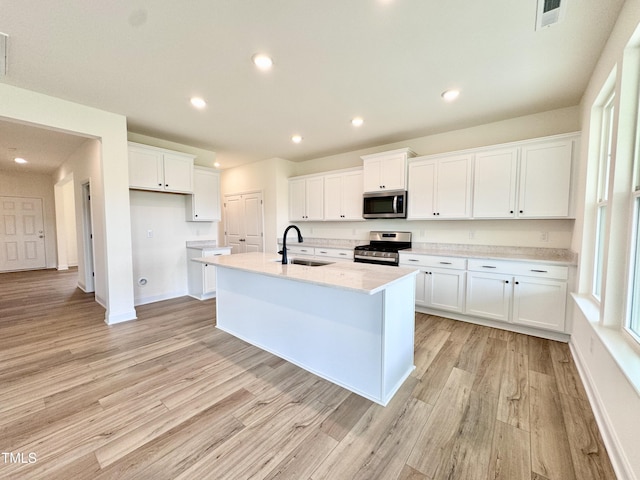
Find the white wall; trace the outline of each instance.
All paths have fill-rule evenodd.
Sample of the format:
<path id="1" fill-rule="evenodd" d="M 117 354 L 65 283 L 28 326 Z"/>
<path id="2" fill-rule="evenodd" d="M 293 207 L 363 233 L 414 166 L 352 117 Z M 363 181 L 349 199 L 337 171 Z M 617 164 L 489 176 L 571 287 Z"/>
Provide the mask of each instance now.
<path id="1" fill-rule="evenodd" d="M 265 215 L 264 224 L 265 251 L 275 253 L 277 249 L 277 236 L 281 235 L 288 222 L 288 191 L 287 178 L 292 175 L 293 167 L 292 162 L 277 158 L 263 161 L 222 171 L 221 182 L 221 188 L 223 195 L 238 194 L 254 191 L 262 191 Z M 225 240 L 221 237 L 220 244 Z"/>
<path id="2" fill-rule="evenodd" d="M 634 387 L 616 359 L 624 348 L 624 343 L 614 338 L 619 335 L 616 329 L 601 326 L 588 317 L 597 316 L 597 312 L 589 313 L 588 309 L 574 308 L 571 346 L 588 390 L 613 462 L 621 479 L 640 479 L 640 456 L 637 451 L 640 438 L 640 386 Z M 587 135 L 591 129 L 591 109 L 613 70 L 621 72 L 624 67 L 623 60 L 625 48 L 640 23 L 640 0 L 627 0 L 606 46 L 603 51 L 581 102 L 581 124 L 583 132 L 579 176 L 579 190 L 580 200 L 572 246 L 584 261 L 580 266 L 581 270 L 578 293 L 586 296 L 590 290 L 589 266 L 591 257 L 593 230 L 592 211 L 585 208 L 588 147 L 595 140 Z M 620 91 L 620 74 L 615 88 Z M 611 319 L 605 319 L 606 324 Z M 616 324 L 619 319 L 613 319 Z"/>
<path id="3" fill-rule="evenodd" d="M 56 268 L 57 264 L 56 246 L 55 207 L 53 181 L 51 176 L 47 175 L 9 171 L 0 171 L 0 196 L 15 196 L 41 198 L 43 206 L 45 244 L 45 256 L 47 268 Z"/>
<path id="4" fill-rule="evenodd" d="M 406 141 L 382 145 L 372 148 L 357 150 L 319 158 L 294 164 L 293 175 L 302 175 L 362 165 L 361 155 L 375 153 L 407 147 L 412 149 L 419 156 L 441 153 L 535 138 L 558 134 L 575 132 L 580 130 L 580 112 L 579 107 L 570 107 L 481 125 L 474 127 L 410 139 Z"/>
<path id="5" fill-rule="evenodd" d="M 62 187 L 62 194 L 64 205 L 64 216 L 62 222 L 66 232 L 66 243 L 65 248 L 67 256 L 67 266 L 78 266 L 78 246 L 76 223 L 75 192 L 75 186 L 73 182 L 69 182 Z"/>
<path id="6" fill-rule="evenodd" d="M 357 222 L 298 222 L 304 236 L 319 238 L 336 238 L 366 241 L 370 230 L 400 230 L 413 232 L 413 242 L 473 244 L 477 245 L 512 246 L 570 249 L 574 220 L 510 220 L 506 221 L 484 220 L 424 221 L 389 220 L 370 220 Z M 278 191 L 283 195 L 287 185 L 282 176 L 290 172 L 290 176 L 310 174 L 362 165 L 361 155 L 408 147 L 420 155 L 425 155 L 510 142 L 532 138 L 579 131 L 579 107 L 562 109 L 409 140 L 367 149 L 352 151 L 299 163 L 290 163 L 289 168 L 280 170 Z M 238 171 L 238 175 L 265 180 L 264 166 L 248 165 Z M 286 225 L 287 207 L 285 202 L 278 211 L 284 218 L 276 230 L 281 237 L 282 226 Z M 542 232 L 546 233 L 546 242 L 542 238 Z"/>
<path id="7" fill-rule="evenodd" d="M 100 140 L 100 176 L 94 190 L 96 260 L 101 259 L 100 270 L 96 270 L 96 285 L 99 277 L 103 288 L 102 294 L 106 308 L 105 321 L 109 324 L 136 318 L 133 299 L 130 221 L 128 189 L 128 170 L 126 117 L 4 84 L 0 84 L 0 117 L 87 136 Z M 56 177 L 55 181 L 60 180 L 64 175 Z"/>
<path id="8" fill-rule="evenodd" d="M 80 288 L 85 291 L 91 291 L 91 282 L 95 283 L 95 296 L 97 301 L 106 308 L 108 301 L 107 283 L 104 275 L 99 273 L 106 271 L 106 263 L 103 253 L 106 248 L 104 240 L 104 233 L 100 233 L 104 226 L 104 215 L 99 207 L 102 187 L 101 146 L 100 141 L 93 139 L 87 139 L 59 168 L 54 176 L 58 184 L 64 183 L 67 179 L 72 178 L 73 186 L 75 223 L 77 227 L 72 231 L 76 235 L 78 275 L 78 283 Z M 85 221 L 83 205 L 83 190 L 82 185 L 88 182 L 91 186 L 92 204 L 92 219 L 94 238 L 94 263 L 93 267 L 85 261 L 86 254 L 83 233 L 85 229 Z M 62 190 L 60 196 L 64 202 L 64 194 Z M 61 213 L 65 216 L 64 207 Z M 91 273 L 95 271 L 95 278 Z"/>
<path id="9" fill-rule="evenodd" d="M 130 195 L 133 262 L 134 295 L 136 305 L 152 302 L 188 294 L 186 241 L 197 240 L 215 240 L 217 235 L 218 222 L 186 222 L 186 195 L 131 190 Z M 143 277 L 148 281 L 144 286 L 138 284 L 138 280 Z"/>

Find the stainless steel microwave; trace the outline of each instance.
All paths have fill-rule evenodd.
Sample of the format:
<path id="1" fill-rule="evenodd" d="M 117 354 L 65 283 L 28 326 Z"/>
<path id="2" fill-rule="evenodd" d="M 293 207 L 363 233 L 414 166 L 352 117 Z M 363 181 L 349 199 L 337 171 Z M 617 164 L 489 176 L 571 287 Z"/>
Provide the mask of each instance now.
<path id="1" fill-rule="evenodd" d="M 363 200 L 363 218 L 367 219 L 382 218 L 406 218 L 407 214 L 407 192 L 403 190 L 390 191 L 369 193 L 364 193 Z"/>

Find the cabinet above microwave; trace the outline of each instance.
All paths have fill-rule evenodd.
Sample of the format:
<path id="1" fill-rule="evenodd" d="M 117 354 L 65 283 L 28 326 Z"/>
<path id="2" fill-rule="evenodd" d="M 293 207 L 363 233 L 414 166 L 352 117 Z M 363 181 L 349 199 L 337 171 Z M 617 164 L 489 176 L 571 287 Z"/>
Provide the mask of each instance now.
<path id="1" fill-rule="evenodd" d="M 413 151 L 408 148 L 395 150 L 362 156 L 364 171 L 364 176 L 363 180 L 365 192 L 373 192 L 407 190 L 407 161 L 416 155 Z"/>

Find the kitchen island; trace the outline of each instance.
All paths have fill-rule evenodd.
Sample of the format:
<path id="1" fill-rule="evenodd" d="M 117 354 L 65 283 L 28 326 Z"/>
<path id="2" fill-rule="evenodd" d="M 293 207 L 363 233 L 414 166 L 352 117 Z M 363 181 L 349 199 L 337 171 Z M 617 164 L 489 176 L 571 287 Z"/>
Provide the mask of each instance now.
<path id="1" fill-rule="evenodd" d="M 386 405 L 413 370 L 415 282 L 416 269 L 340 261 L 320 266 L 281 264 L 277 255 L 261 253 L 242 254 L 194 259 L 217 267 L 217 327 L 226 332 L 293 363 L 321 377 L 382 405 Z"/>

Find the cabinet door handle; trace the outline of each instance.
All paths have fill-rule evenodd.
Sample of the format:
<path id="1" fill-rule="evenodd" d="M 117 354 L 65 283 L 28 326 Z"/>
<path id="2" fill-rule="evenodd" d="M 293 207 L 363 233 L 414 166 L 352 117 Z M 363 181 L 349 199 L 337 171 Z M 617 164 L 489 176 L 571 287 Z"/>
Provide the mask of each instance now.
<path id="1" fill-rule="evenodd" d="M 327 251 L 320 251 L 319 253 L 323 254 L 327 254 Z"/>
<path id="2" fill-rule="evenodd" d="M 517 285 L 519 285 L 519 282 L 517 281 L 513 282 Z"/>
<path id="3" fill-rule="evenodd" d="M 544 270 L 534 269 L 529 270 L 532 272 L 543 273 L 548 273 L 548 271 Z"/>
<path id="4" fill-rule="evenodd" d="M 497 268 L 496 266 L 486 265 L 482 265 L 482 268 L 486 268 L 493 269 Z"/>
<path id="5" fill-rule="evenodd" d="M 348 255 L 347 254 L 343 252 L 342 252 L 340 253 L 339 254 L 339 255 L 344 256 Z"/>
<path id="6" fill-rule="evenodd" d="M 450 265 L 453 263 L 451 262 L 447 262 L 441 261 L 438 263 L 445 265 Z"/>
<path id="7" fill-rule="evenodd" d="M 408 261 L 413 262 L 417 262 L 420 260 L 416 259 L 408 259 Z"/>
<path id="8" fill-rule="evenodd" d="M 507 280 L 506 279 L 505 284 L 509 284 L 509 281 Z"/>

